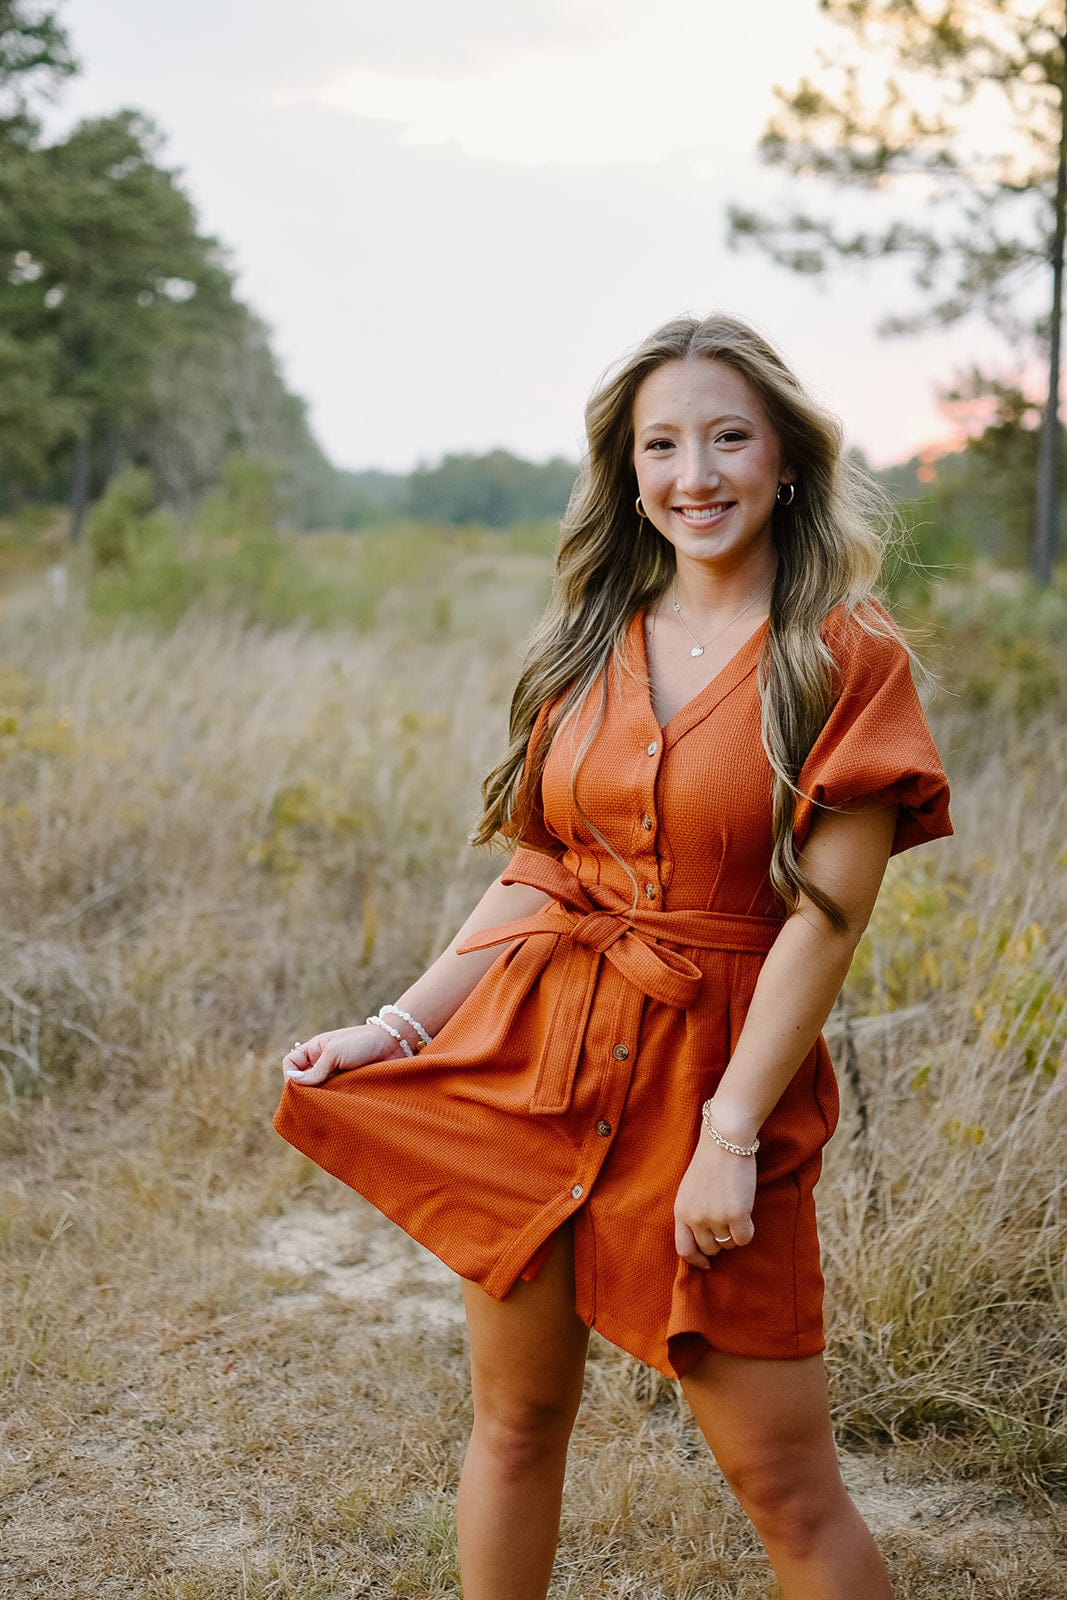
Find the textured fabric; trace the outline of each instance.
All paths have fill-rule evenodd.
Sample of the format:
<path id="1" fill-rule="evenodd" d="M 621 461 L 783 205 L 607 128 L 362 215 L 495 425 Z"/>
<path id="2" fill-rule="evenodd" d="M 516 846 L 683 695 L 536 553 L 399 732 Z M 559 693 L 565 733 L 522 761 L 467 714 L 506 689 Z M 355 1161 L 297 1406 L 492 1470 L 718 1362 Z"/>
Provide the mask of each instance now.
<path id="1" fill-rule="evenodd" d="M 609 670 L 606 696 L 597 690 L 548 755 L 535 812 L 504 879 L 543 887 L 553 898 L 543 913 L 471 939 L 469 949 L 503 942 L 498 960 L 429 1046 L 413 1060 L 387 1061 L 335 1076 L 319 1088 L 288 1083 L 274 1123 L 284 1137 L 366 1197 L 459 1273 L 499 1298 L 539 1264 L 546 1241 L 569 1218 L 574 1228 L 577 1313 L 613 1342 L 669 1375 L 679 1375 L 708 1349 L 794 1359 L 823 1349 L 822 1286 L 813 1192 L 839 1104 L 826 1044 L 813 1048 L 762 1128 L 752 1245 L 716 1256 L 709 1271 L 690 1268 L 673 1249 L 673 1200 L 698 1135 L 700 1104 L 713 1093 L 740 1032 L 762 961 L 783 920 L 767 877 L 771 851 L 770 770 L 761 742 L 757 666 L 766 628 L 759 629 L 717 677 L 660 729 L 649 698 L 641 616 L 627 632 L 626 665 Z M 949 832 L 946 783 L 900 644 L 834 616 L 824 631 L 839 666 L 839 697 L 801 776 L 796 836 L 802 841 L 819 806 L 900 806 L 894 851 Z M 604 704 L 603 719 L 571 787 L 575 754 Z"/>

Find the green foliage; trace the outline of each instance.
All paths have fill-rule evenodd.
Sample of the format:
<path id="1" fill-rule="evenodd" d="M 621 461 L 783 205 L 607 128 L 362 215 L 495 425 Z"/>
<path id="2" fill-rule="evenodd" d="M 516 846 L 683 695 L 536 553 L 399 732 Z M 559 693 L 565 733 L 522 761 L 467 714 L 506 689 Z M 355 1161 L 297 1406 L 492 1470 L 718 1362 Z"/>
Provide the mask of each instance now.
<path id="1" fill-rule="evenodd" d="M 1035 428 L 1014 415 L 1001 414 L 959 450 L 930 459 L 917 458 L 877 475 L 897 500 L 906 524 L 911 528 L 913 559 L 933 577 L 944 576 L 971 566 L 977 557 L 1007 568 L 1025 568 L 1033 539 L 1035 516 L 1033 486 L 1037 471 L 1039 441 Z M 1067 502 L 1061 494 L 1060 516 L 1067 512 Z M 1067 452 L 1061 462 L 1067 469 Z"/>
<path id="2" fill-rule="evenodd" d="M 993 414 L 985 427 L 971 437 L 962 453 L 937 463 L 932 507 L 937 521 L 949 530 L 968 533 L 972 549 L 1004 566 L 1025 567 L 1035 534 L 1035 510 L 1033 488 L 1039 469 L 1039 434 L 1040 408 L 1017 388 L 991 381 L 975 371 L 963 386 L 945 396 L 947 407 L 964 410 L 981 403 Z M 1060 483 L 1065 482 L 1063 467 L 1067 462 L 1061 441 Z M 1060 516 L 1064 508 L 1061 490 Z"/>
<path id="3" fill-rule="evenodd" d="M 408 510 L 415 518 L 461 525 L 473 523 L 502 529 L 522 520 L 563 514 L 574 480 L 575 466 L 559 457 L 538 466 L 499 449 L 483 456 L 448 454 L 436 468 L 419 467 L 409 479 Z"/>
<path id="4" fill-rule="evenodd" d="M 53 93 L 59 82 L 77 70 L 67 35 L 59 23 L 56 9 L 26 0 L 0 0 L 0 153 L 5 144 L 25 140 L 36 127 L 30 110 L 35 100 Z"/>
<path id="5" fill-rule="evenodd" d="M 153 348 L 147 399 L 125 429 L 129 454 L 149 468 L 162 498 L 186 515 L 221 481 L 225 460 L 236 455 L 277 462 L 288 515 L 298 526 L 338 526 L 341 495 L 338 477 L 310 434 L 304 404 L 285 389 L 264 325 L 232 296 L 219 303 L 189 301 L 162 331 Z"/>
<path id="6" fill-rule="evenodd" d="M 1026 578 L 978 571 L 974 581 L 945 582 L 934 588 L 921 619 L 932 632 L 930 643 L 921 647 L 946 693 L 957 696 L 967 713 L 984 717 L 990 711 L 1027 721 L 1035 715 L 1057 707 L 1067 695 L 1067 599 L 1061 589 L 1043 589 Z M 1047 753 L 1050 763 L 1057 752 L 1051 748 Z"/>
<path id="7" fill-rule="evenodd" d="M 294 532 L 285 526 L 286 494 L 277 466 L 237 457 L 225 463 L 223 484 L 187 519 L 154 507 L 150 479 L 146 473 L 128 469 L 116 478 L 88 520 L 86 576 L 89 607 L 100 618 L 128 618 L 169 631 L 192 607 L 207 607 L 218 614 L 237 613 L 271 626 L 350 629 L 361 633 L 390 620 L 421 643 L 457 636 L 483 637 L 488 627 L 515 647 L 526 631 L 529 590 L 547 596 L 556 523 L 530 522 L 502 531 L 396 521 L 377 524 L 355 534 Z"/>
<path id="8" fill-rule="evenodd" d="M 256 545 L 268 542 L 276 534 L 281 508 L 278 491 L 279 468 L 272 464 L 235 456 L 225 462 L 222 473 L 222 486 L 202 506 L 198 520 L 199 526 L 208 540 L 236 543 L 246 541 Z"/>
<path id="9" fill-rule="evenodd" d="M 64 35 L 47 7 L 0 0 L 0 358 L 6 379 L 0 397 L 0 502 L 15 506 L 26 494 L 50 494 L 70 482 L 75 533 L 86 504 L 101 492 L 117 468 L 129 463 L 149 469 L 159 496 L 186 514 L 219 481 L 224 460 L 235 453 L 283 462 L 292 517 L 303 524 L 332 522 L 339 502 L 336 475 L 311 436 L 303 404 L 284 385 L 264 326 L 234 297 L 231 271 L 217 242 L 201 233 L 192 203 L 175 175 L 160 160 L 161 137 L 149 119 L 133 109 L 80 122 L 65 139 L 43 145 L 28 109 L 31 98 L 75 69 Z"/>
<path id="10" fill-rule="evenodd" d="M 87 523 L 88 545 L 94 571 L 120 566 L 129 568 L 136 558 L 136 551 L 143 542 L 144 523 L 152 505 L 153 491 L 150 476 L 145 472 L 129 469 L 113 479 L 107 492 L 92 511 Z"/>
<path id="11" fill-rule="evenodd" d="M 100 616 L 136 615 L 170 628 L 197 601 L 281 620 L 293 559 L 278 535 L 276 524 L 278 508 L 275 468 L 235 458 L 225 465 L 223 487 L 205 503 L 199 519 L 184 529 L 171 514 L 152 510 L 153 490 L 149 473 L 130 469 L 117 476 L 87 521 L 92 568 L 89 596 L 93 610 Z"/>
<path id="12" fill-rule="evenodd" d="M 63 142 L 21 152 L 9 177 L 8 203 L 0 212 L 0 334 L 21 349 L 37 377 L 22 424 L 8 431 L 44 443 L 80 438 L 88 450 L 106 446 L 114 454 L 129 420 L 146 404 L 154 352 L 160 340 L 202 318 L 207 307 L 224 308 L 230 298 L 230 281 L 213 242 L 198 235 L 193 207 L 171 173 L 157 163 L 159 137 L 152 124 L 134 111 L 80 123 Z M 2 465 L 27 487 L 39 465 L 26 449 L 8 445 Z"/>
<path id="13" fill-rule="evenodd" d="M 955 879 L 938 879 L 921 859 L 918 864 L 903 861 L 889 874 L 867 934 L 859 947 L 848 981 L 849 1004 L 872 1016 L 933 1004 L 962 991 L 973 995 L 968 1047 L 996 1052 L 1007 1069 L 1053 1077 L 1062 1066 L 1067 1042 L 1067 994 L 1045 931 L 1036 921 L 1020 926 L 1018 905 L 1006 900 L 998 909 L 979 915 L 972 884 Z M 919 1063 L 911 1086 L 932 1096 L 941 1069 L 936 1049 Z M 991 863 L 981 858 L 969 864 L 979 878 L 991 870 Z M 981 1142 L 985 1130 L 968 1124 L 973 1142 Z M 963 1127 L 948 1132 L 963 1134 Z"/>
<path id="14" fill-rule="evenodd" d="M 173 625 L 201 590 L 190 564 L 182 559 L 175 519 L 153 508 L 153 489 L 149 473 L 129 468 L 114 478 L 102 498 L 90 513 L 86 528 L 90 569 L 89 598 L 92 609 L 100 616 L 148 615 L 165 624 Z"/>
<path id="15" fill-rule="evenodd" d="M 24 323 L 50 331 L 60 347 L 59 378 L 81 403 L 86 421 L 113 415 L 121 418 L 143 403 L 154 345 L 165 330 L 189 317 L 182 309 L 203 296 L 225 306 L 231 281 L 219 261 L 216 245 L 198 233 L 193 207 L 171 173 L 157 164 L 160 136 L 152 124 L 135 112 L 80 123 L 66 141 L 39 151 L 38 174 L 40 185 L 32 226 L 34 271 L 16 286 Z"/>
<path id="16" fill-rule="evenodd" d="M 414 623 L 425 636 L 451 632 L 452 604 L 448 594 L 453 570 L 445 548 L 458 539 L 436 529 L 401 523 L 368 531 L 362 536 L 320 540 L 313 550 L 304 537 L 285 532 L 281 526 L 286 503 L 278 465 L 233 456 L 223 465 L 221 486 L 207 497 L 189 520 L 155 508 L 151 474 L 128 468 L 114 478 L 87 521 L 90 572 L 88 594 L 91 610 L 101 618 L 131 617 L 168 630 L 194 605 L 205 605 L 221 613 L 237 611 L 268 624 L 287 625 L 300 618 L 316 626 L 371 627 L 384 598 L 405 593 Z"/>
<path id="17" fill-rule="evenodd" d="M 1062 961 L 1062 919 L 1047 908 L 1036 913 L 1025 870 L 1033 870 L 1051 885 L 1061 880 L 1067 857 L 1062 841 L 1067 765 L 1067 595 L 1023 578 L 980 571 L 933 585 L 922 607 L 905 614 L 917 634 L 918 650 L 939 684 L 939 704 L 955 706 L 953 732 L 941 746 L 956 789 L 975 780 L 962 766 L 961 749 L 968 749 L 984 762 L 1002 739 L 1014 739 L 1028 754 L 1016 757 L 1009 774 L 1014 796 L 1027 822 L 1015 876 L 1003 874 L 998 859 L 1011 842 L 991 837 L 981 850 L 947 876 L 939 859 L 919 851 L 893 862 L 848 980 L 849 1005 L 862 1015 L 908 1014 L 954 1001 L 965 1006 L 967 1048 L 996 1055 L 1007 1072 L 1052 1075 L 1061 1067 L 1067 1043 L 1067 998 Z M 934 1093 L 944 1062 L 932 1049 L 918 1066 L 912 1088 Z M 1005 809 L 1006 795 L 990 793 L 987 805 Z M 1032 729 L 1048 729 L 1039 746 Z"/>
<path id="18" fill-rule="evenodd" d="M 69 396 L 55 392 L 54 375 L 58 352 L 56 341 L 47 335 L 22 340 L 0 327 L 0 369 L 4 374 L 0 392 L 0 475 L 20 488 L 38 483 L 46 476 L 52 451 L 77 427 L 78 408 Z"/>
<path id="19" fill-rule="evenodd" d="M 408 476 L 371 469 L 360 472 L 338 471 L 335 478 L 334 516 L 310 525 L 330 526 L 346 530 L 353 530 L 387 519 L 404 515 L 408 504 Z"/>

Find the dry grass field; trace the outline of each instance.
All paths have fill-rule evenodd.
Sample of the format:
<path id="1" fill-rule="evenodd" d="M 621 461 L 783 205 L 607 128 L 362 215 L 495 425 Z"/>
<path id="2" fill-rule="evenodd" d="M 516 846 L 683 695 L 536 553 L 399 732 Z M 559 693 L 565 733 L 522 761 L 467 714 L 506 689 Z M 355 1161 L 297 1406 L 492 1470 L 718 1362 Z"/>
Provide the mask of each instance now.
<path id="1" fill-rule="evenodd" d="M 76 597 L 56 610 L 43 579 L 27 575 L 0 606 L 0 1378 L 0 1594 L 54 1600 L 329 1600 L 457 1595 L 451 1508 L 469 1414 L 458 1293 L 442 1268 L 272 1134 L 279 1058 L 292 1039 L 357 1016 L 404 985 L 450 933 L 495 867 L 466 849 L 478 780 L 498 745 L 520 640 L 543 596 L 543 560 L 498 540 L 426 538 L 398 556 L 350 631 L 262 625 L 219 610 L 191 612 L 168 634 L 92 620 Z M 847 1107 L 822 1187 L 834 1408 L 850 1482 L 888 1555 L 901 1600 L 1052 1600 L 1065 1594 L 1065 1251 L 1064 1129 L 1067 603 L 976 580 L 941 590 L 924 608 L 928 657 L 942 685 L 931 714 L 955 785 L 957 838 L 896 862 L 831 1029 Z M 730 1504 L 672 1386 L 596 1341 L 575 1443 L 555 1595 L 561 1600 L 768 1600 L 777 1592 L 746 1523 Z"/>

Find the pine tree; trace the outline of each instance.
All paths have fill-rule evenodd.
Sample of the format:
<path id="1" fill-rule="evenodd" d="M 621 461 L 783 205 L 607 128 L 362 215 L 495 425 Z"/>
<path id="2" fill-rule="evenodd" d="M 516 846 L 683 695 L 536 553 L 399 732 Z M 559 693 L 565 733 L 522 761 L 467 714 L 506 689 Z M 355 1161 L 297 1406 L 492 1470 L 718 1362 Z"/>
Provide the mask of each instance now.
<path id="1" fill-rule="evenodd" d="M 66 33 L 59 23 L 55 8 L 28 0 L 0 0 L 0 152 L 7 143 L 25 142 L 37 127 L 32 111 L 33 102 L 54 92 L 61 80 L 77 70 Z"/>
<path id="2" fill-rule="evenodd" d="M 805 78 L 793 91 L 777 90 L 780 108 L 760 140 L 762 157 L 792 174 L 910 202 L 907 213 L 870 230 L 799 212 L 774 220 L 739 207 L 731 208 L 731 242 L 756 244 L 793 271 L 818 275 L 841 263 L 908 258 L 927 303 L 918 313 L 884 319 L 882 331 L 902 334 L 980 314 L 1019 348 L 1035 338 L 1046 362 L 1047 386 L 1042 418 L 1031 565 L 1040 583 L 1050 582 L 1057 552 L 1062 431 L 1059 402 L 1065 223 L 1067 219 L 1067 7 L 1059 0 L 820 0 L 820 9 L 845 34 L 839 52 L 822 56 L 819 83 Z M 1035 274 L 1046 287 L 1038 310 L 1026 309 Z"/>

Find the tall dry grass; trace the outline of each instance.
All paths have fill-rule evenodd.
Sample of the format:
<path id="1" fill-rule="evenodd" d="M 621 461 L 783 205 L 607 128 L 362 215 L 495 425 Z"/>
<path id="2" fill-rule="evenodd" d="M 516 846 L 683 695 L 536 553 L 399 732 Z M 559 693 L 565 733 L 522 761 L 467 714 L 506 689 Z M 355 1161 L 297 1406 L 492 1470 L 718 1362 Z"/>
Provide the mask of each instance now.
<path id="1" fill-rule="evenodd" d="M 0 1564 L 16 1593 L 290 1597 L 452 1593 L 454 1569 L 448 1508 L 466 1423 L 462 1346 L 457 1334 L 405 1334 L 362 1307 L 311 1295 L 314 1276 L 263 1263 L 256 1241 L 302 1197 L 351 1218 L 353 1250 L 380 1225 L 269 1133 L 279 1055 L 293 1037 L 359 1015 L 404 984 L 447 937 L 494 867 L 465 848 L 479 779 L 498 746 L 519 642 L 544 589 L 539 562 L 476 544 L 447 552 L 453 604 L 435 607 L 441 568 L 410 569 L 402 593 L 383 591 L 361 633 L 266 628 L 217 614 L 190 614 L 166 636 L 98 625 L 25 592 L 3 619 L 0 655 L 0 1056 L 4 1124 L 0 1224 L 4 1326 L 0 1374 L 8 1399 L 0 1482 L 14 1538 Z M 1057 1494 L 1065 1474 L 1063 1129 L 1065 777 L 1063 662 L 1053 617 L 1024 632 L 1007 601 L 968 590 L 941 598 L 943 633 L 929 645 L 946 688 L 933 714 L 955 786 L 956 839 L 896 862 L 831 1031 L 845 1087 L 845 1115 L 822 1190 L 834 1411 L 846 1444 L 885 1451 L 879 1471 L 897 1482 L 982 1478 L 987 1505 L 1016 1500 L 1008 1540 L 993 1521 L 953 1543 L 937 1525 L 890 1537 L 901 1594 L 923 1600 L 988 1592 L 1051 1600 L 1060 1577 L 1050 1499 L 1020 1523 L 1020 1493 Z M 571 1596 L 758 1596 L 773 1593 L 745 1525 L 722 1499 L 673 1392 L 598 1345 L 576 1448 L 559 1590 Z"/>
<path id="2" fill-rule="evenodd" d="M 837 1418 L 857 1437 L 924 1437 L 965 1469 L 1006 1471 L 1035 1482 L 1067 1486 L 1067 1271 L 1064 1185 L 1065 1079 L 1061 1068 L 1067 1035 L 1064 800 L 1067 784 L 1062 722 L 1046 713 L 1005 742 L 989 746 L 956 791 L 956 842 L 945 850 L 903 860 L 892 872 L 830 1033 L 845 1077 L 846 1127 L 831 1149 L 822 1199 L 835 1342 L 832 1351 Z M 949 718 L 942 728 L 951 763 L 954 730 Z"/>

